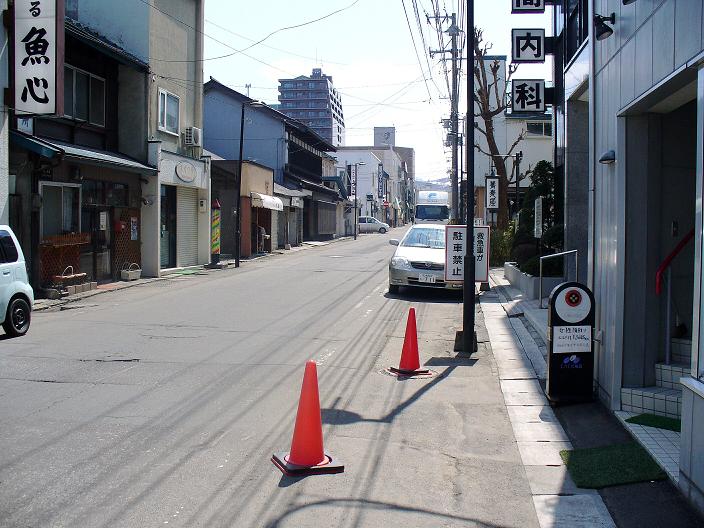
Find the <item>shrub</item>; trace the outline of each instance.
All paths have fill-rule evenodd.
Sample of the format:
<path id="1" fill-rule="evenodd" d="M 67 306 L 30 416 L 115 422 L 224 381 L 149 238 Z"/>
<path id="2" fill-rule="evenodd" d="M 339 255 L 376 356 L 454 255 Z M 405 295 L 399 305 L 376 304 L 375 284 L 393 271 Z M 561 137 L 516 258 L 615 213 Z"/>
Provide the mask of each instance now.
<path id="1" fill-rule="evenodd" d="M 544 260 L 543 267 L 543 277 L 559 277 L 563 276 L 563 261 L 559 258 Z M 519 269 L 523 272 L 533 276 L 539 276 L 539 256 L 535 255 L 526 261 L 521 265 L 519 265 Z"/>
<path id="2" fill-rule="evenodd" d="M 510 227 L 502 231 L 498 229 L 492 229 L 490 237 L 490 266 L 503 266 L 504 262 L 510 260 L 514 236 L 513 227 Z"/>
<path id="3" fill-rule="evenodd" d="M 511 260 L 517 263 L 520 268 L 524 263 L 537 254 L 537 250 L 535 242 L 535 238 L 533 241 L 534 242 L 522 244 L 515 246 L 511 252 Z"/>

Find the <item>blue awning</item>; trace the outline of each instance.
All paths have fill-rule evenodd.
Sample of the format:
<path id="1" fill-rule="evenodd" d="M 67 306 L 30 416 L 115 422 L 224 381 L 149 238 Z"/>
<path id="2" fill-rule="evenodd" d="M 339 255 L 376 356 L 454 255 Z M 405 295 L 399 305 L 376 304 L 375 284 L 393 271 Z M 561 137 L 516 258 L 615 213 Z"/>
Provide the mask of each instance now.
<path id="1" fill-rule="evenodd" d="M 61 156 L 64 152 L 55 146 L 38 138 L 23 133 L 15 130 L 10 130 L 10 143 L 16 146 L 34 153 L 48 159 L 52 159 L 57 156 Z"/>

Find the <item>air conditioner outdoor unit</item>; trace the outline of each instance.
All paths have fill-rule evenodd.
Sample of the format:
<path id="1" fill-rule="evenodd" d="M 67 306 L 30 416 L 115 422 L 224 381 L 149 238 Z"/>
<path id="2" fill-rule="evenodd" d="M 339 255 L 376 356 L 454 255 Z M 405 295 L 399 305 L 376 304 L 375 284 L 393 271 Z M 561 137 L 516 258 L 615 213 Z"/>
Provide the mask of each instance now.
<path id="1" fill-rule="evenodd" d="M 202 147 L 202 132 L 200 128 L 194 127 L 186 127 L 185 132 L 185 138 L 184 138 L 186 146 L 198 147 Z"/>

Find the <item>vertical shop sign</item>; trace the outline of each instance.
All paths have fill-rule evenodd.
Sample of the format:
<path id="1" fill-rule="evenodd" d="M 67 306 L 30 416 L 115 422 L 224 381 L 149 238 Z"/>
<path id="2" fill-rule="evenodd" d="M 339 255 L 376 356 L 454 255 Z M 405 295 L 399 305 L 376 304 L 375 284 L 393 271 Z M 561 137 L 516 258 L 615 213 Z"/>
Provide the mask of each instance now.
<path id="1" fill-rule="evenodd" d="M 63 0 L 14 0 L 14 106 L 17 114 L 52 115 L 62 113 L 63 56 L 58 50 L 63 41 Z"/>

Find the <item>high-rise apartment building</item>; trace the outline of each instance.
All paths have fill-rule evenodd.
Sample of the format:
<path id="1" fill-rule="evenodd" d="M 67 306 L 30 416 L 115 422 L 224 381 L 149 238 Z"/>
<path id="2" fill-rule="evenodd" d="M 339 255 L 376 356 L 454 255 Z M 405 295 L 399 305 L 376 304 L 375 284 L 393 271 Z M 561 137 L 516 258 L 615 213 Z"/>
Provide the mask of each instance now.
<path id="1" fill-rule="evenodd" d="M 280 103 L 279 110 L 286 115 L 300 121 L 311 128 L 327 141 L 335 146 L 341 146 L 345 144 L 345 128 L 340 95 L 338 91 L 334 88 L 332 76 L 323 74 L 321 68 L 313 68 L 311 76 L 301 76 L 291 79 L 280 79 L 278 99 Z"/>

